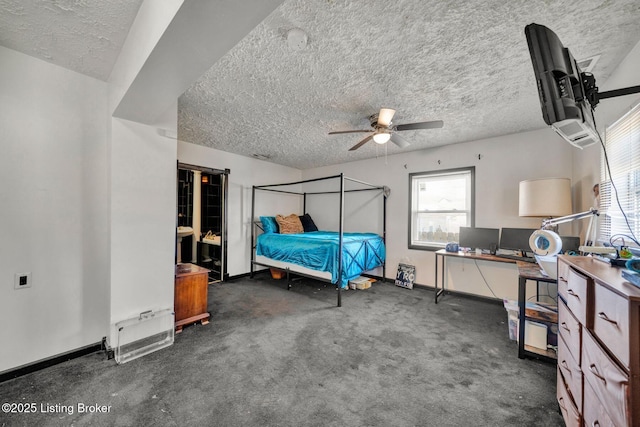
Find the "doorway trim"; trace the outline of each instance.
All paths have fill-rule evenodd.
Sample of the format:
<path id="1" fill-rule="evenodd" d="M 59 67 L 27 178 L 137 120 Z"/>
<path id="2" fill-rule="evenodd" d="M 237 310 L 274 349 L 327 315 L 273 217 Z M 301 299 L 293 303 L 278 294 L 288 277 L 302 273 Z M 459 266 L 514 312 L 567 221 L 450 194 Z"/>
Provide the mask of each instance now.
<path id="1" fill-rule="evenodd" d="M 179 170 L 185 170 L 198 171 L 214 175 L 221 175 L 222 186 L 222 233 L 221 240 L 222 262 L 221 280 L 224 281 L 228 280 L 227 263 L 227 259 L 228 241 L 227 237 L 228 227 L 227 221 L 228 215 L 228 177 L 230 173 L 230 169 L 219 169 L 184 163 L 177 161 L 176 176 L 176 185 L 178 185 L 179 175 L 178 177 Z M 176 190 L 176 226 L 177 228 L 178 214 L 178 193 Z"/>

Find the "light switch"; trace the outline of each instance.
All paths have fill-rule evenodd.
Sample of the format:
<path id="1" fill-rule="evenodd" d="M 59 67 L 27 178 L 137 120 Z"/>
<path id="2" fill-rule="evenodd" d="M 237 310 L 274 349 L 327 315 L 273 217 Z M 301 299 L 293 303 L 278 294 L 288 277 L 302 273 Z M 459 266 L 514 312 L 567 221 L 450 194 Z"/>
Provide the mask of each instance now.
<path id="1" fill-rule="evenodd" d="M 16 273 L 15 276 L 14 283 L 14 287 L 15 289 L 19 289 L 30 288 L 32 285 L 31 274 L 30 272 L 28 273 Z"/>

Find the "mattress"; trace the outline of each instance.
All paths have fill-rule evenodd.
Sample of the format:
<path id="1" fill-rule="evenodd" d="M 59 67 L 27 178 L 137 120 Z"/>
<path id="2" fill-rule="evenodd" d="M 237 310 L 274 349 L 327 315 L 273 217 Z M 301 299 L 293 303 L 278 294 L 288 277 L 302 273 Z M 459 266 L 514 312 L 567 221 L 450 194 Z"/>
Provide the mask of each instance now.
<path id="1" fill-rule="evenodd" d="M 296 234 L 289 234 L 269 233 L 258 236 L 256 250 L 256 255 L 274 261 L 284 262 L 298 266 L 317 272 L 327 272 L 331 274 L 331 283 L 337 283 L 340 279 L 340 287 L 346 288 L 349 280 L 356 278 L 362 273 L 383 265 L 386 255 L 384 243 L 381 237 L 374 233 L 343 233 L 342 274 L 340 278 L 339 264 L 339 257 L 340 249 L 338 232 L 318 231 Z"/>

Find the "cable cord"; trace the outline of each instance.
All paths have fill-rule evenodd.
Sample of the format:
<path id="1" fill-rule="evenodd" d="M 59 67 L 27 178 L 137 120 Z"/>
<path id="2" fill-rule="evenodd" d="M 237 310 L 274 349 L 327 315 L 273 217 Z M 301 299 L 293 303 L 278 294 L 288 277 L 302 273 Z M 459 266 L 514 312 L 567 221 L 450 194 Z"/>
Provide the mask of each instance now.
<path id="1" fill-rule="evenodd" d="M 546 286 L 546 292 L 545 294 L 541 294 L 533 295 L 528 298 L 527 297 L 527 301 L 532 301 L 535 297 L 536 301 L 534 302 L 540 302 L 540 297 L 547 297 L 551 300 L 557 305 L 557 297 L 552 296 L 550 292 L 550 282 L 544 282 Z"/>
<path id="2" fill-rule="evenodd" d="M 495 298 L 500 299 L 493 291 L 481 270 L 476 259 L 474 259 L 474 262 L 478 271 L 480 274 L 485 284 L 491 293 Z"/>
<path id="3" fill-rule="evenodd" d="M 595 130 L 602 148 L 607 172 L 610 178 L 611 185 L 614 190 L 614 192 L 617 204 L 624 218 L 631 235 L 626 237 L 630 237 L 632 241 L 633 240 L 635 244 L 640 246 L 631 226 L 627 215 L 621 205 L 619 198 L 618 191 L 613 179 L 607 153 L 606 147 L 600 133 L 597 128 L 594 112 L 593 108 L 591 108 L 591 113 L 594 125 L 594 130 Z"/>

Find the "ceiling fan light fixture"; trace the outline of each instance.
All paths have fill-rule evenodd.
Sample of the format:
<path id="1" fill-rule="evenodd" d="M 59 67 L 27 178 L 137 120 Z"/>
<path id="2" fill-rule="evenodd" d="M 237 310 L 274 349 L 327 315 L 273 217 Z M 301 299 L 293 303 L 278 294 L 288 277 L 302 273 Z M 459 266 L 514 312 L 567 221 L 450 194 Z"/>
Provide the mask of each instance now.
<path id="1" fill-rule="evenodd" d="M 365 138 L 360 140 L 357 144 L 350 148 L 349 151 L 356 150 L 373 139 L 375 143 L 382 145 L 390 141 L 394 144 L 401 148 L 405 148 L 410 145 L 408 141 L 398 135 L 396 132 L 410 130 L 442 128 L 444 123 L 440 120 L 410 123 L 401 124 L 392 126 L 392 120 L 395 114 L 395 110 L 388 108 L 381 108 L 379 113 L 369 116 L 370 125 L 374 130 L 353 130 L 335 131 L 329 132 L 329 135 L 339 134 L 356 133 L 364 132 L 369 134 Z M 393 140 L 391 137 L 393 133 Z"/>
<path id="2" fill-rule="evenodd" d="M 390 133 L 382 132 L 381 133 L 377 133 L 373 135 L 373 141 L 379 144 L 383 144 L 387 143 L 390 139 L 391 135 Z"/>

